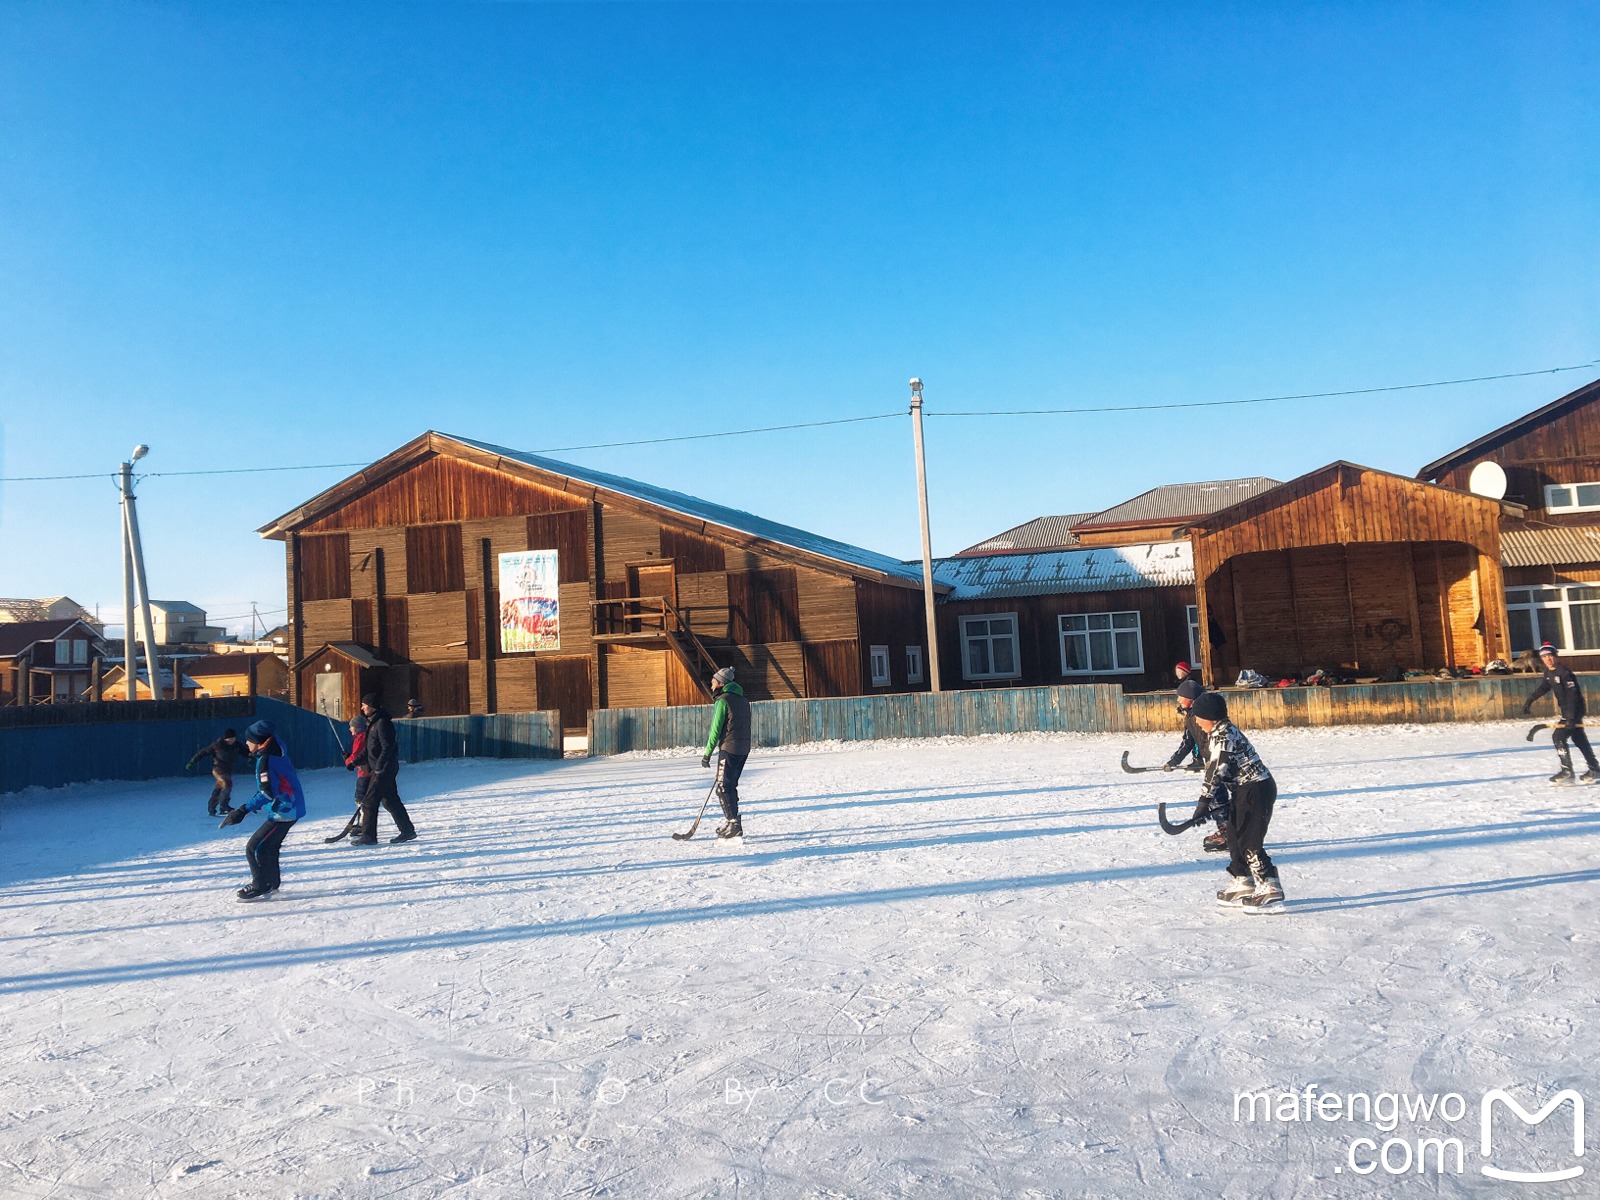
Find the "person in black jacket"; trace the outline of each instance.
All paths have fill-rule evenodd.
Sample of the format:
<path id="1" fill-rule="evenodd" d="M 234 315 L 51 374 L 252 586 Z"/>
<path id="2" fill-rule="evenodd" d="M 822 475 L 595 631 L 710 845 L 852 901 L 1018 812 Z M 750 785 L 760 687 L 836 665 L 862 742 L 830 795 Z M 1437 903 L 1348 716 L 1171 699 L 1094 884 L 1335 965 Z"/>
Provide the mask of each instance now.
<path id="1" fill-rule="evenodd" d="M 1554 693 L 1560 717 L 1552 737 L 1560 763 L 1560 768 L 1550 781 L 1559 784 L 1573 781 L 1574 775 L 1568 743 L 1575 744 L 1583 755 L 1588 769 L 1578 778 L 1580 782 L 1591 783 L 1600 780 L 1600 767 L 1582 725 L 1586 710 L 1582 689 L 1570 668 L 1560 663 L 1557 648 L 1546 641 L 1538 651 L 1544 668 L 1542 681 L 1524 704 L 1523 713 L 1529 713 L 1535 701 L 1548 693 Z"/>
<path id="2" fill-rule="evenodd" d="M 239 761 L 250 757 L 250 753 L 244 744 L 239 741 L 235 729 L 224 729 L 222 737 L 197 751 L 186 764 L 185 771 L 191 771 L 197 762 L 208 755 L 212 757 L 211 771 L 214 783 L 208 802 L 208 816 L 226 815 L 232 810 L 231 799 L 234 769 Z"/>
<path id="3" fill-rule="evenodd" d="M 399 767 L 397 740 L 390 714 L 382 708 L 376 693 L 362 696 L 362 711 L 368 722 L 366 748 L 370 781 L 362 798 L 362 826 L 358 836 L 352 836 L 349 845 L 376 845 L 377 811 L 380 804 L 387 810 L 399 830 L 396 836 L 390 839 L 390 843 L 404 843 L 416 839 L 416 830 L 397 791 L 397 778 Z"/>

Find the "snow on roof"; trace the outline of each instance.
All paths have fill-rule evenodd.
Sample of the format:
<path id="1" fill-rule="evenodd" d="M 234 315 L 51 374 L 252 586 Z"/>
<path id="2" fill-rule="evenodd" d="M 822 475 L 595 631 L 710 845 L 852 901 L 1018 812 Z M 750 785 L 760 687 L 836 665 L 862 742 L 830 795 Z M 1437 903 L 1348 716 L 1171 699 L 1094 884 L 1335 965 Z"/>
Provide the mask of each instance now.
<path id="1" fill-rule="evenodd" d="M 934 571 L 937 580 L 954 588 L 946 599 L 953 601 L 1193 585 L 1194 577 L 1191 545 L 1187 540 L 1139 545 L 1030 553 L 961 557 L 939 560 Z"/>
<path id="2" fill-rule="evenodd" d="M 921 566 L 911 566 L 900 560 L 682 493 L 584 467 L 454 435 L 440 435 L 455 441 L 543 471 L 626 496 L 683 515 L 825 558 L 921 585 Z"/>
<path id="3" fill-rule="evenodd" d="M 1180 521 L 1214 513 L 1281 485 L 1279 481 L 1265 477 L 1247 477 L 1236 479 L 1164 485 L 1149 490 L 1129 500 L 1085 518 L 1079 522 L 1080 528 L 1086 528 L 1158 521 Z"/>

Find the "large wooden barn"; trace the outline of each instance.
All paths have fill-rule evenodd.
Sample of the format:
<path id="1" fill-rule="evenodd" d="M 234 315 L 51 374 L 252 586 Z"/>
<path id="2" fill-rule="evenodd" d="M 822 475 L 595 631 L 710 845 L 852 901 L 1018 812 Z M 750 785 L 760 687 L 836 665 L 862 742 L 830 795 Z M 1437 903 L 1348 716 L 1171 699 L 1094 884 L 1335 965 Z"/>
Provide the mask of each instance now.
<path id="1" fill-rule="evenodd" d="M 891 558 L 665 489 L 484 443 L 428 432 L 261 529 L 262 536 L 286 541 L 294 703 L 346 716 L 354 713 L 361 689 L 378 688 L 393 711 L 416 697 L 430 715 L 559 709 L 569 730 L 582 728 L 591 708 L 704 703 L 711 671 L 731 664 L 751 698 L 842 696 L 927 688 L 921 570 Z"/>
<path id="2" fill-rule="evenodd" d="M 1193 522 L 1189 527 L 1208 678 L 1227 682 L 1247 667 L 1269 676 L 1290 676 L 1314 667 L 1341 668 L 1369 676 L 1404 668 L 1477 667 L 1509 653 L 1499 544 L 1501 510 L 1521 511 L 1515 505 L 1339 461 Z"/>
<path id="3" fill-rule="evenodd" d="M 1501 529 L 1507 608 L 1512 654 L 1526 653 L 1546 639 L 1563 648 L 1576 667 L 1600 669 L 1600 473 L 1600 381 L 1592 382 L 1422 467 L 1417 477 L 1454 488 L 1478 487 L 1522 506 L 1507 510 Z"/>

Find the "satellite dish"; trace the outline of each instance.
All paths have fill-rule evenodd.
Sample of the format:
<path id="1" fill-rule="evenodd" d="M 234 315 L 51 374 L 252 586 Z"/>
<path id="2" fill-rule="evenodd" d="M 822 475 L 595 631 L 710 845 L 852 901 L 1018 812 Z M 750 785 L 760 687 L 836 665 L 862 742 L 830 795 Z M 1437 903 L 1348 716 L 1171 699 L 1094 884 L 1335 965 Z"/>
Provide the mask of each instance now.
<path id="1" fill-rule="evenodd" d="M 1502 467 L 1493 461 L 1483 461 L 1475 466 L 1469 475 L 1468 484 L 1469 490 L 1473 493 L 1490 499 L 1499 500 L 1505 497 L 1508 484 L 1506 473 Z"/>

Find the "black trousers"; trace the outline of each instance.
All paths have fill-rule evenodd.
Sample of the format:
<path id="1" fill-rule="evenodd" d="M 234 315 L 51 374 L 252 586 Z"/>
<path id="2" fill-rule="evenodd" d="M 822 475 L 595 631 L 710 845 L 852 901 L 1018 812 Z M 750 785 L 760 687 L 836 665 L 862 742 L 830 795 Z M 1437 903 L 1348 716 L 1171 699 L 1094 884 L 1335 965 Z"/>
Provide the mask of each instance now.
<path id="1" fill-rule="evenodd" d="M 226 775 L 213 768 L 212 776 L 214 780 L 214 785 L 208 803 L 208 812 L 214 816 L 219 809 L 225 810 L 231 807 L 231 795 L 233 784 L 232 775 Z"/>
<path id="2" fill-rule="evenodd" d="M 282 844 L 289 830 L 295 822 L 269 819 L 247 841 L 246 854 L 251 871 L 253 885 L 259 890 L 268 891 L 277 889 L 280 885 L 279 855 Z"/>
<path id="3" fill-rule="evenodd" d="M 376 839 L 378 807 L 380 803 L 394 821 L 400 834 L 411 835 L 415 832 L 413 824 L 397 790 L 397 777 L 393 775 L 369 775 L 365 792 L 361 796 L 362 823 L 359 836 L 363 841 Z"/>
<path id="4" fill-rule="evenodd" d="M 1571 757 L 1568 748 L 1569 742 L 1578 748 L 1590 770 L 1600 771 L 1600 765 L 1597 761 L 1585 730 L 1580 726 L 1557 725 L 1553 735 L 1554 744 L 1563 766 L 1570 769 Z"/>
<path id="5" fill-rule="evenodd" d="M 748 752 L 737 754 L 725 751 L 718 751 L 718 790 L 719 800 L 725 818 L 730 821 L 739 821 L 739 799 L 737 785 L 748 756 Z"/>
<path id="6" fill-rule="evenodd" d="M 1277 793 L 1275 779 L 1268 779 L 1240 785 L 1233 792 L 1230 817 L 1224 827 L 1230 854 L 1229 873 L 1236 877 L 1253 876 L 1258 879 L 1276 875 L 1276 869 L 1263 844 L 1270 822 Z"/>

